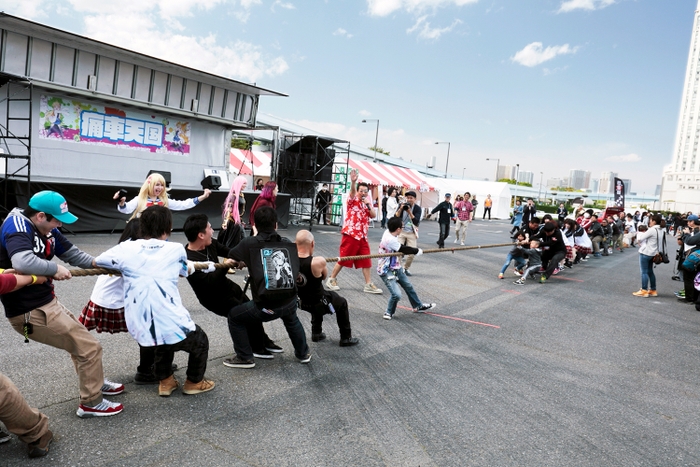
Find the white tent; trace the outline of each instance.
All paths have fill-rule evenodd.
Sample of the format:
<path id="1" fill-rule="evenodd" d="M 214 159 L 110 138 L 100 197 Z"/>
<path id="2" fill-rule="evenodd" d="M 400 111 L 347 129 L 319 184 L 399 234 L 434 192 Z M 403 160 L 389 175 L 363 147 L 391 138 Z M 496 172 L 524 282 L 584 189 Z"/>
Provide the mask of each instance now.
<path id="1" fill-rule="evenodd" d="M 480 219 L 483 215 L 483 202 L 490 193 L 493 202 L 491 212 L 491 217 L 498 219 L 508 219 L 511 211 L 511 197 L 512 195 L 510 187 L 507 183 L 486 181 L 450 179 L 426 177 L 430 185 L 434 186 L 440 194 L 438 200 L 432 206 L 425 204 L 422 207 L 431 209 L 444 199 L 445 193 L 451 193 L 453 204 L 457 194 L 463 195 L 466 192 L 470 192 L 472 196 L 476 195 L 478 202 L 477 211 L 475 214 L 475 219 Z"/>

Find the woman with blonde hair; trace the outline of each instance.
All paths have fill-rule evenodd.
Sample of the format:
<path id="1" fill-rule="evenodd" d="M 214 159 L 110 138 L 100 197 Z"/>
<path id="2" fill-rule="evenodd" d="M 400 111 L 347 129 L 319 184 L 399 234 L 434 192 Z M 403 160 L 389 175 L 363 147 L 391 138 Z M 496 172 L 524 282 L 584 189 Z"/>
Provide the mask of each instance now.
<path id="1" fill-rule="evenodd" d="M 245 211 L 246 202 L 242 191 L 247 187 L 247 181 L 246 177 L 240 175 L 234 179 L 228 195 L 222 207 L 222 219 L 223 221 L 221 230 L 217 239 L 223 245 L 230 249 L 234 247 L 241 241 L 244 236 L 244 225 L 241 220 L 241 216 Z"/>
<path id="2" fill-rule="evenodd" d="M 181 201 L 168 198 L 165 179 L 160 173 L 152 173 L 147 178 L 143 184 L 138 195 L 127 203 L 125 197 L 120 197 L 120 192 L 115 193 L 113 199 L 120 199 L 117 207 L 118 211 L 124 214 L 129 214 L 133 213 L 130 219 L 140 217 L 141 213 L 148 207 L 155 205 L 163 206 L 175 211 L 191 209 L 209 196 L 211 191 L 206 188 L 201 196 Z"/>

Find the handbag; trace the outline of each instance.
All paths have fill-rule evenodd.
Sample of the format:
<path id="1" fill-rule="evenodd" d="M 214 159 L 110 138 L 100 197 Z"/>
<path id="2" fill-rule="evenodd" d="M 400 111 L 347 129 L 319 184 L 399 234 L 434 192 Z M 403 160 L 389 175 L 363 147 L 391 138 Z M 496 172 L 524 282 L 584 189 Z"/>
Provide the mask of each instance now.
<path id="1" fill-rule="evenodd" d="M 658 251 L 654 256 L 652 260 L 653 264 L 662 264 L 660 263 L 668 264 L 670 261 L 666 252 L 666 237 L 664 232 L 663 243 L 662 241 L 663 248 Z M 658 230 L 657 233 L 657 246 L 658 244 Z"/>

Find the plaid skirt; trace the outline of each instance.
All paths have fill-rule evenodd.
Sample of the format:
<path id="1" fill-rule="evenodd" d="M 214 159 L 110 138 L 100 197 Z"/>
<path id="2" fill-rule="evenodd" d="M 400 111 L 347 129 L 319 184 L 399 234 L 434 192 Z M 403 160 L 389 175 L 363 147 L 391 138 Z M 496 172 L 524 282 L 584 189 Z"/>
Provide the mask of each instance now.
<path id="1" fill-rule="evenodd" d="M 579 245 L 575 245 L 575 247 L 576 251 L 582 255 L 586 255 L 592 253 L 592 249 Z"/>
<path id="2" fill-rule="evenodd" d="M 114 309 L 104 308 L 89 301 L 82 311 L 78 319 L 88 330 L 95 330 L 99 333 L 106 332 L 113 334 L 123 332 L 128 332 L 125 320 L 124 312 L 124 308 Z"/>
<path id="3" fill-rule="evenodd" d="M 575 252 L 574 247 L 570 246 L 571 245 L 566 245 L 566 259 L 571 260 L 573 260 L 575 257 Z"/>

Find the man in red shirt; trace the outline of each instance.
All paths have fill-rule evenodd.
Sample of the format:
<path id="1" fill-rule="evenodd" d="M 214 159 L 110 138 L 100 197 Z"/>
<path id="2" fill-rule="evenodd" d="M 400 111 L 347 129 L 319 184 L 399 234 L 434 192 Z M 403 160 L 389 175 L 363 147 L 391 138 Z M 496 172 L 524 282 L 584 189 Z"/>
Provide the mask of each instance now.
<path id="1" fill-rule="evenodd" d="M 347 202 L 345 221 L 341 232 L 340 257 L 367 255 L 371 254 L 367 238 L 370 217 L 374 219 L 376 215 L 369 192 L 369 187 L 365 182 L 357 183 L 359 176 L 359 171 L 353 169 L 350 173 L 351 182 L 349 196 Z M 330 277 L 326 283 L 326 287 L 330 290 L 340 290 L 336 278 L 343 267 L 354 267 L 362 270 L 365 281 L 364 293 L 382 294 L 382 290 L 376 287 L 370 280 L 371 259 L 363 259 L 361 260 L 339 261 L 335 265 Z"/>

